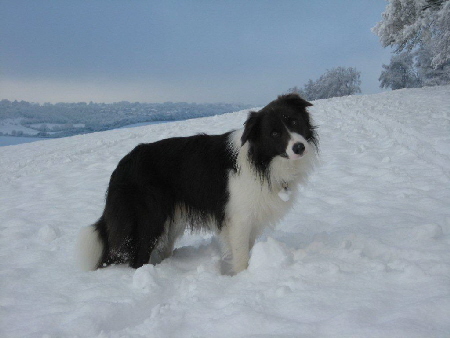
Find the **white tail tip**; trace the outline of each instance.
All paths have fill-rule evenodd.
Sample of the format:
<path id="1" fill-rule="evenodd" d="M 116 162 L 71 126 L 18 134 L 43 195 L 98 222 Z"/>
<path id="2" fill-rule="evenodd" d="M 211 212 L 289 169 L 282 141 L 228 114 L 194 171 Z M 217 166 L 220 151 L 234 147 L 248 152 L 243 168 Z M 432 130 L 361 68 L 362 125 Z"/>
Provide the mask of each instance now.
<path id="1" fill-rule="evenodd" d="M 96 269 L 100 260 L 102 253 L 103 249 L 103 245 L 93 225 L 88 227 L 83 227 L 80 231 L 77 239 L 76 246 L 76 259 L 79 267 L 84 271 L 91 271 Z"/>

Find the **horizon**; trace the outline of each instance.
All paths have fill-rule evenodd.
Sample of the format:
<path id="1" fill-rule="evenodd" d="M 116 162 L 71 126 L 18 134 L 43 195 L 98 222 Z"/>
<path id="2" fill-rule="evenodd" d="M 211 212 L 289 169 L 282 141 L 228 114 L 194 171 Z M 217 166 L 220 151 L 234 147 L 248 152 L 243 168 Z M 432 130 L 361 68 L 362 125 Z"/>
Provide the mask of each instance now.
<path id="1" fill-rule="evenodd" d="M 48 104 L 54 105 L 61 104 L 79 104 L 83 103 L 88 105 L 92 103 L 93 104 L 103 104 L 110 105 L 123 103 L 136 104 L 134 103 L 141 104 L 149 104 L 149 105 L 153 104 L 157 105 L 172 104 L 176 104 L 199 105 L 252 105 L 247 103 L 241 102 L 197 102 L 175 101 L 154 102 L 134 101 L 128 101 L 126 100 L 109 102 L 93 101 L 67 101 L 47 102 L 49 101 L 43 102 L 37 102 L 22 100 L 16 100 L 18 99 L 13 100 L 6 98 L 0 98 L 0 102 L 5 100 L 11 102 L 24 102 L 29 103 L 34 105 L 34 104 L 42 106 Z"/>

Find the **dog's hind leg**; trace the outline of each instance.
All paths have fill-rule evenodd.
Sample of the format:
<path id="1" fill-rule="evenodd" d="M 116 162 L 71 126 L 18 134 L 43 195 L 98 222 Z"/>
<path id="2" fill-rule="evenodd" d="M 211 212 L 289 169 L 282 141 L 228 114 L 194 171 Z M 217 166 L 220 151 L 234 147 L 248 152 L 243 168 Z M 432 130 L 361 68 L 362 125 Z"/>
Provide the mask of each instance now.
<path id="1" fill-rule="evenodd" d="M 149 263 L 152 252 L 160 241 L 165 229 L 163 228 L 167 225 L 170 212 L 169 204 L 164 203 L 164 199 L 155 192 L 153 192 L 145 197 L 148 197 L 137 202 L 135 208 L 135 229 L 133 237 L 134 244 L 133 242 L 134 251 L 129 264 L 132 268 L 138 268 L 145 264 Z"/>

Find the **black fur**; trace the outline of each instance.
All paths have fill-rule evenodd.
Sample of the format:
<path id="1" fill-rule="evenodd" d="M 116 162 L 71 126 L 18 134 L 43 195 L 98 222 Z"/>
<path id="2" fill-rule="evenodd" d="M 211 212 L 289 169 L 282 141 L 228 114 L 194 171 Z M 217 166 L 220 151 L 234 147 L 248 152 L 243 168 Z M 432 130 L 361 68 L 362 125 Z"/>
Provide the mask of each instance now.
<path id="1" fill-rule="evenodd" d="M 235 157 L 230 153 L 228 142 L 229 133 L 224 134 L 212 136 L 204 135 L 166 139 L 153 143 L 139 145 L 121 160 L 111 177 L 107 194 L 105 210 L 96 227 L 105 245 L 103 256 L 100 266 L 108 265 L 115 262 L 129 262 L 130 266 L 136 268 L 148 262 L 151 252 L 164 230 L 164 225 L 167 220 L 173 219 L 176 206 L 181 205 L 186 209 L 191 227 L 207 223 L 206 219 L 212 215 L 217 227 L 221 228 L 225 215 L 225 206 L 228 199 L 227 184 L 228 170 L 236 170 Z"/>
<path id="2" fill-rule="evenodd" d="M 165 226 L 175 217 L 176 209 L 181 206 L 189 226 L 193 228 L 204 227 L 211 219 L 215 227 L 220 230 L 224 224 L 227 203 L 229 199 L 228 182 L 230 173 L 238 173 L 237 155 L 230 145 L 230 132 L 220 135 L 199 135 L 188 137 L 171 138 L 148 144 L 140 144 L 121 160 L 111 176 L 106 198 L 106 204 L 103 214 L 94 226 L 103 245 L 103 253 L 97 267 L 101 267 L 116 263 L 128 263 L 132 268 L 137 268 L 149 262 L 150 256 L 165 230 Z M 281 96 L 258 112 L 249 113 L 241 139 L 242 144 L 249 143 L 249 159 L 260 176 L 265 176 L 272 159 L 277 156 L 285 156 L 287 130 L 301 134 L 307 141 L 317 145 L 317 138 L 305 107 L 312 105 L 295 94 Z"/>

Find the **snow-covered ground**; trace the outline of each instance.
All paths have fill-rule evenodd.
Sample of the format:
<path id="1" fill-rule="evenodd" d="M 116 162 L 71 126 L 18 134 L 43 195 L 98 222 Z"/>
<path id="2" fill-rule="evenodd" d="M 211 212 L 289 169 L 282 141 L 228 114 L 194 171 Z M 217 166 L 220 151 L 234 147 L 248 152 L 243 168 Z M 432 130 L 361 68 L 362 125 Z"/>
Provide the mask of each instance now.
<path id="1" fill-rule="evenodd" d="M 120 265 L 93 272 L 83 272 L 77 269 L 73 253 L 75 240 L 80 227 L 93 223 L 101 214 L 108 180 L 119 159 L 140 142 L 149 142 L 168 137 L 202 132 L 219 133 L 242 126 L 247 112 L 240 112 L 214 117 L 160 125 L 118 130 L 0 148 L 0 255 L 0 337 L 230 337 L 260 336 L 269 337 L 450 337 L 450 86 L 432 88 L 401 90 L 374 95 L 347 97 L 317 101 L 310 111 L 320 128 L 321 164 L 304 188 L 294 209 L 274 231 L 267 231 L 253 248 L 249 269 L 233 277 L 219 275 L 219 245 L 210 234 L 190 234 L 181 240 L 173 257 L 156 266 L 147 265 L 137 270 Z"/>

